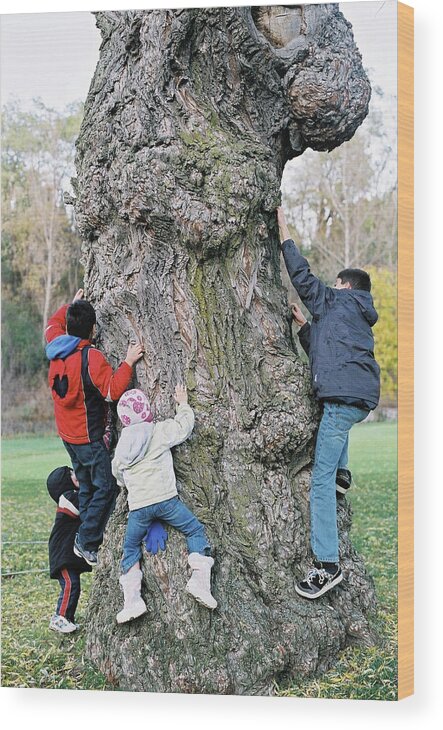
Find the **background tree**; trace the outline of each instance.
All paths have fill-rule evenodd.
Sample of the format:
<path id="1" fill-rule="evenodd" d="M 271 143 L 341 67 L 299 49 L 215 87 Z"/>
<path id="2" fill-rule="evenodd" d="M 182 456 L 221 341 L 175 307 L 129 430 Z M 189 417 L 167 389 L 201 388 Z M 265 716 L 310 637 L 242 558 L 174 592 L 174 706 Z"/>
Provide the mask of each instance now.
<path id="1" fill-rule="evenodd" d="M 329 153 L 315 153 L 309 150 L 298 160 L 290 165 L 285 173 L 283 196 L 285 207 L 288 212 L 288 220 L 294 231 L 295 239 L 301 241 L 304 248 L 309 254 L 316 271 L 329 281 L 334 280 L 336 272 L 343 268 L 354 267 L 361 268 L 371 266 L 395 268 L 397 260 L 397 193 L 395 177 L 386 170 L 392 157 L 392 147 L 383 132 L 382 120 L 375 110 L 351 140 Z M 380 143 L 374 155 L 374 141 L 377 137 Z"/>
<path id="2" fill-rule="evenodd" d="M 376 355 L 381 368 L 381 398 L 383 403 L 396 406 L 397 401 L 398 384 L 397 377 L 398 351 L 397 340 L 398 329 L 397 310 L 397 271 L 386 268 L 375 268 L 369 267 L 372 285 L 372 292 L 375 306 L 379 315 L 379 322 L 374 330 Z"/>
<path id="3" fill-rule="evenodd" d="M 2 250 L 6 273 L 5 283 L 9 297 L 31 298 L 40 314 L 40 326 L 42 333 L 55 299 L 65 294 L 66 284 L 74 288 L 79 275 L 79 240 L 74 231 L 72 216 L 68 215 L 63 199 L 63 192 L 73 171 L 74 143 L 79 131 L 82 114 L 82 105 L 73 105 L 64 113 L 55 112 L 36 100 L 32 111 L 23 111 L 15 104 L 9 104 L 3 109 L 2 142 Z"/>
<path id="4" fill-rule="evenodd" d="M 43 330 L 51 310 L 70 298 L 78 286 L 82 271 L 80 263 L 80 240 L 75 230 L 72 213 L 63 202 L 63 190 L 69 183 L 69 176 L 73 172 L 74 142 L 79 130 L 83 109 L 83 104 L 74 104 L 63 112 L 54 112 L 37 100 L 30 111 L 24 111 L 15 103 L 4 106 L 2 116 L 2 150 L 1 155 L 2 193 L 2 327 L 3 429 L 7 431 L 28 429 L 34 423 L 48 428 L 47 415 L 52 428 L 52 417 L 49 400 L 38 396 L 46 376 L 46 362 L 43 346 Z M 24 411 L 22 394 L 25 389 L 28 395 Z M 34 400 L 38 419 L 30 406 Z"/>
<path id="5" fill-rule="evenodd" d="M 187 383 L 197 423 L 192 438 L 175 451 L 175 464 L 182 495 L 206 526 L 215 550 L 214 591 L 220 606 L 212 616 L 183 593 L 187 578 L 184 540 L 171 529 L 166 554 L 142 561 L 149 616 L 118 628 L 114 618 L 120 606 L 119 563 L 126 518 L 126 495 L 121 494 L 102 548 L 90 601 L 87 632 L 87 653 L 122 689 L 255 694 L 271 692 L 276 677 L 325 670 L 348 643 L 373 641 L 367 615 L 376 605 L 372 583 L 349 540 L 350 513 L 346 504 L 339 506 L 342 563 L 347 583 L 313 605 L 295 595 L 295 581 L 311 562 L 309 543 L 309 475 L 318 411 L 311 394 L 308 370 L 292 349 L 285 292 L 280 279 L 280 259 L 275 210 L 280 200 L 281 175 L 286 161 L 307 149 L 330 150 L 351 137 L 367 113 L 370 89 L 349 25 L 335 5 L 110 12 L 96 14 L 102 37 L 100 58 L 89 92 L 77 148 L 73 204 L 83 240 L 86 293 L 97 308 L 103 348 L 115 365 L 126 350 L 128 338 L 139 337 L 147 353 L 137 368 L 136 384 L 146 391 L 159 418 L 173 415 L 172 393 L 177 380 Z"/>

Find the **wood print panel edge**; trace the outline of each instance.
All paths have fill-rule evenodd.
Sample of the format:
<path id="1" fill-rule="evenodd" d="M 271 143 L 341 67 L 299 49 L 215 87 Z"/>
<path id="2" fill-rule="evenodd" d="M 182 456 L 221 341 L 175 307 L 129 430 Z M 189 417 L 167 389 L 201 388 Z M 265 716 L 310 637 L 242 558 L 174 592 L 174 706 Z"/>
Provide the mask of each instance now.
<path id="1" fill-rule="evenodd" d="M 414 467 L 414 416 L 413 393 L 414 357 L 413 304 L 414 266 L 413 235 L 414 175 L 413 163 L 414 127 L 413 123 L 414 105 L 414 9 L 398 2 L 398 468 L 398 683 L 398 700 L 414 693 L 414 567 L 414 500 L 413 489 Z"/>

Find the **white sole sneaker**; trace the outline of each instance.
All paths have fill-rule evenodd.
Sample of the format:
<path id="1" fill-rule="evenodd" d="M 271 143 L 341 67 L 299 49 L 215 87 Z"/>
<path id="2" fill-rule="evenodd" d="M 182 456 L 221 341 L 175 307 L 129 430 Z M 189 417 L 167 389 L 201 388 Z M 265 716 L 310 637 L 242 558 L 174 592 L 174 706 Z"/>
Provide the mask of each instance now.
<path id="1" fill-rule="evenodd" d="M 92 567 L 98 566 L 97 565 L 97 559 L 94 560 L 87 557 L 88 551 L 83 552 L 74 542 L 73 550 L 74 554 L 78 557 L 83 559 L 88 564 Z"/>
<path id="2" fill-rule="evenodd" d="M 49 628 L 54 631 L 59 633 L 66 634 L 75 632 L 77 630 L 78 626 L 65 618 L 64 616 L 54 615 L 51 619 L 49 624 Z"/>
<path id="3" fill-rule="evenodd" d="M 295 589 L 298 595 L 311 600 L 314 600 L 320 597 L 340 583 L 343 579 L 343 575 L 341 571 L 338 576 L 331 581 L 329 581 L 320 589 L 314 593 L 309 593 L 302 590 L 304 589 L 300 589 L 298 584 L 295 585 Z"/>

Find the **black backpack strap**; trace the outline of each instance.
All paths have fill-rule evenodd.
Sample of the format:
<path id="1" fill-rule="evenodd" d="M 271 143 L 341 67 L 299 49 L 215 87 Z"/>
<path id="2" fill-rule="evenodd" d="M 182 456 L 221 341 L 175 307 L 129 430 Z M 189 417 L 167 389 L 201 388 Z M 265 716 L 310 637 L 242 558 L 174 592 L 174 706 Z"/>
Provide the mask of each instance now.
<path id="1" fill-rule="evenodd" d="M 85 392 L 88 391 L 99 395 L 100 399 L 102 399 L 101 393 L 97 387 L 93 383 L 89 373 L 88 360 L 88 353 L 92 346 L 87 344 L 81 351 L 82 356 L 81 375 Z"/>
<path id="2" fill-rule="evenodd" d="M 89 373 L 88 362 L 88 355 L 91 345 L 87 345 L 82 349 L 81 354 L 82 359 L 81 366 L 81 375 L 84 393 L 89 437 L 91 441 L 102 439 L 105 431 L 105 409 L 106 405 L 103 397 L 98 387 L 94 385 Z"/>
<path id="3" fill-rule="evenodd" d="M 85 346 L 81 351 L 82 364 L 81 365 L 81 375 L 83 383 L 84 388 L 88 387 L 89 388 L 94 388 L 93 384 L 89 374 L 88 363 L 88 353 L 91 347 L 92 346 Z"/>

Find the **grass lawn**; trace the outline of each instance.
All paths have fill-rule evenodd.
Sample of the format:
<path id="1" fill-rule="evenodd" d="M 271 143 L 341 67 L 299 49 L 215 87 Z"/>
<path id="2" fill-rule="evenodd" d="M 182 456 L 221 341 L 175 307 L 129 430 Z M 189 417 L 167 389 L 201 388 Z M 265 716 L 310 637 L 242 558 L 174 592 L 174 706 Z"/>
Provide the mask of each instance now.
<path id="1" fill-rule="evenodd" d="M 104 677 L 83 658 L 84 633 L 63 636 L 48 630 L 48 621 L 54 610 L 59 590 L 59 582 L 49 579 L 47 542 L 55 514 L 55 504 L 49 496 L 46 487 L 46 478 L 52 469 L 71 462 L 58 437 L 22 437 L 2 440 L 2 683 L 9 687 L 33 687 L 65 689 L 102 689 L 109 688 Z M 82 575 L 82 594 L 75 619 L 81 624 L 91 583 L 92 573 Z M 10 571 L 15 571 L 14 577 L 6 577 Z M 30 570 L 43 572 L 17 573 Z"/>
<path id="2" fill-rule="evenodd" d="M 47 540 L 54 519 L 55 505 L 48 495 L 45 483 L 48 473 L 58 466 L 70 463 L 67 454 L 57 437 L 23 437 L 15 439 L 5 439 L 2 443 L 2 628 L 2 686 L 14 687 L 70 688 L 75 689 L 116 689 L 83 657 L 84 633 L 62 636 L 48 630 L 48 621 L 54 609 L 59 588 L 58 583 L 48 578 Z M 375 581 L 380 608 L 374 622 L 382 640 L 380 646 L 369 649 L 348 648 L 335 667 L 320 678 L 303 681 L 280 690 L 280 694 L 287 696 L 375 699 L 396 699 L 397 665 L 396 649 L 397 589 L 396 573 L 397 551 L 397 429 L 395 423 L 360 424 L 352 430 L 350 464 L 357 487 L 350 498 L 354 509 L 353 539 Z M 81 624 L 93 575 L 85 573 L 82 577 L 82 594 L 76 616 L 77 621 Z M 19 573 L 30 570 L 42 572 Z"/>
<path id="3" fill-rule="evenodd" d="M 378 611 L 373 623 L 381 639 L 381 645 L 370 649 L 348 648 L 343 654 L 336 666 L 320 678 L 304 681 L 283 690 L 280 694 L 293 696 L 361 699 L 395 700 L 397 696 L 397 423 L 369 423 L 356 425 L 350 434 L 350 466 L 356 486 L 349 495 L 353 509 L 352 537 L 354 545 L 364 558 L 367 569 L 374 578 L 378 602 Z"/>

